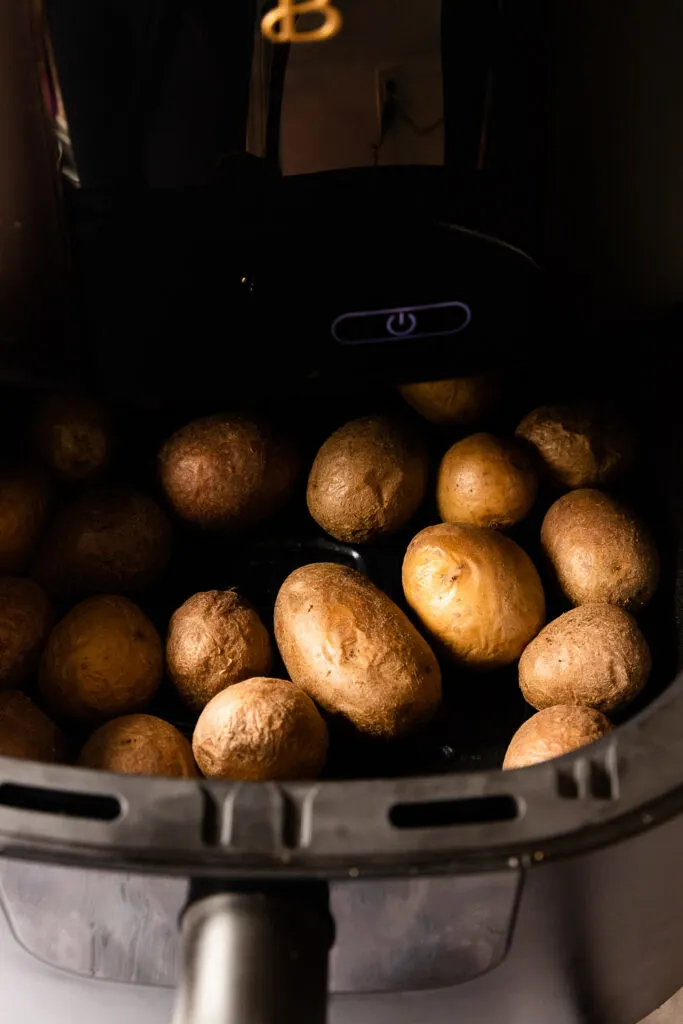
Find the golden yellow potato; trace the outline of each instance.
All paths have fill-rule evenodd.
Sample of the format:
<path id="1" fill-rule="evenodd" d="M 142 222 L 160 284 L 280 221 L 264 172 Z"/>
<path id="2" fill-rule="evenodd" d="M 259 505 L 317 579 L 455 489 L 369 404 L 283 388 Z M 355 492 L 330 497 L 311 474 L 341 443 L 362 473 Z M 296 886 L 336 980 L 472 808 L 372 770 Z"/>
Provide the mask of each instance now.
<path id="1" fill-rule="evenodd" d="M 476 526 L 498 528 L 510 527 L 527 516 L 535 502 L 538 490 L 538 478 L 530 459 L 520 445 L 511 440 L 480 432 L 455 443 L 444 456 L 439 469 L 437 485 L 437 500 L 440 517 L 446 522 L 471 524 Z"/>
<path id="2" fill-rule="evenodd" d="M 595 404 L 576 403 L 566 405 L 541 407 L 528 414 L 518 426 L 516 433 L 535 449 L 548 476 L 557 486 L 569 489 L 598 486 L 609 483 L 630 468 L 635 456 L 635 438 L 632 431 L 618 416 Z"/>
<path id="3" fill-rule="evenodd" d="M 403 587 L 407 601 L 427 628 L 451 657 L 469 667 L 480 669 L 496 668 L 514 662 L 541 628 L 545 618 L 545 600 L 541 582 L 533 563 L 522 549 L 507 537 L 493 530 L 468 525 L 442 524 L 422 530 L 409 545 L 403 564 Z"/>
<path id="4" fill-rule="evenodd" d="M 39 401 L 35 410 L 32 428 L 34 443 L 43 462 L 60 478 L 69 481 L 81 481 L 95 478 L 105 471 L 111 459 L 114 439 L 110 415 L 104 404 L 89 396 L 58 393 L 45 395 Z"/>
<path id="5" fill-rule="evenodd" d="M 275 512 L 291 494 L 298 470 L 298 459 L 292 446 L 263 422 L 234 414 L 213 416 L 193 421 L 173 435 L 163 446 L 159 454 L 159 473 L 162 486 L 171 505 L 179 516 L 201 527 L 235 531 L 257 524 Z"/>
<path id="6" fill-rule="evenodd" d="M 168 564 L 171 550 L 171 533 L 168 520 L 156 503 L 148 496 L 126 487 L 102 487 L 84 494 L 63 508 L 54 521 L 38 554 L 32 574 L 50 593 L 60 598 L 74 598 L 99 593 L 138 593 L 158 582 Z"/>
<path id="7" fill-rule="evenodd" d="M 30 580 L 10 577 L 0 577 L 0 688 L 6 689 L 27 681 L 37 669 L 40 656 L 52 626 L 53 612 L 48 597 L 39 585 Z"/>
<path id="8" fill-rule="evenodd" d="M 275 604 L 275 634 L 280 653 L 291 678 L 327 711 L 346 718 L 363 733 L 385 738 L 399 737 L 429 719 L 441 700 L 441 673 L 433 652 L 405 615 L 388 597 L 357 571 L 337 564 L 317 563 L 297 569 L 283 583 Z"/>
<path id="9" fill-rule="evenodd" d="M 489 414 L 497 402 L 500 392 L 500 378 L 493 374 L 482 374 L 475 376 L 454 378 L 443 380 L 413 383 L 400 386 L 399 391 L 403 398 L 421 415 L 434 424 L 445 426 L 469 426 L 479 422 Z"/>
<path id="10" fill-rule="evenodd" d="M 389 418 L 382 416 L 369 416 L 347 423 L 330 436 L 318 452 L 309 475 L 307 494 L 308 509 L 315 521 L 329 534 L 342 542 L 363 543 L 398 531 L 412 518 L 424 499 L 428 478 L 429 464 L 426 450 L 410 433 Z"/>
<path id="11" fill-rule="evenodd" d="M 162 776 L 178 778 L 196 778 L 200 776 L 195 764 L 190 743 L 180 732 L 169 723 L 153 715 L 135 714 L 120 717 L 106 723 L 96 730 L 84 745 L 78 761 L 79 765 L 89 768 L 122 773 Z"/>
<path id="12" fill-rule="evenodd" d="M 574 706 L 553 706 L 537 712 L 518 729 L 508 747 L 502 767 L 507 770 L 526 767 L 561 756 L 598 740 L 611 731 L 612 725 L 601 712 L 593 708 Z"/>
<path id="13" fill-rule="evenodd" d="M 271 670 L 272 656 L 270 637 L 257 612 L 248 602 L 234 591 L 212 591 L 194 594 L 171 617 L 166 645 L 166 659 L 169 676 L 182 697 L 191 707 L 200 710 L 219 692 L 227 687 L 253 677 L 266 675 Z"/>
<path id="14" fill-rule="evenodd" d="M 542 545 L 556 573 L 561 589 L 574 605 L 601 602 L 619 605 L 629 610 L 638 610 L 648 603 L 656 589 L 659 578 L 659 558 L 654 542 L 646 528 L 631 511 L 598 490 L 584 489 L 567 493 L 552 505 L 544 519 L 541 532 Z"/>
<path id="15" fill-rule="evenodd" d="M 40 666 L 40 686 L 45 701 L 58 717 L 81 722 L 95 721 L 135 712 L 144 708 L 155 694 L 162 677 L 163 661 L 161 640 L 151 622 L 133 602 L 121 596 L 109 595 L 91 598 L 75 606 L 56 626 L 49 638 Z"/>
<path id="16" fill-rule="evenodd" d="M 14 470 L 0 473 L 0 573 L 19 573 L 24 570 L 38 545 L 46 524 L 52 495 L 47 476 L 41 472 L 30 470 Z"/>
<path id="17" fill-rule="evenodd" d="M 559 704 L 589 706 L 608 714 L 625 706 L 642 690 L 650 673 L 651 657 L 647 642 L 631 615 L 617 606 L 606 604 L 586 604 L 571 610 L 548 624 L 526 648 L 519 662 L 519 682 L 524 697 L 534 708 L 541 709 Z"/>
<path id="18" fill-rule="evenodd" d="M 312 701 L 303 691 L 289 681 L 266 678 L 255 678 L 234 685 L 216 695 L 205 707 L 198 719 L 193 736 L 193 753 L 204 776 L 251 781 L 307 779 L 317 777 L 325 763 L 328 739 L 326 724 Z"/>
<path id="19" fill-rule="evenodd" d="M 37 706 L 30 698 L 20 691 L 2 691 L 0 695 L 0 756 L 23 758 L 48 763 L 57 763 L 64 760 L 66 749 L 66 743 L 60 730 Z"/>

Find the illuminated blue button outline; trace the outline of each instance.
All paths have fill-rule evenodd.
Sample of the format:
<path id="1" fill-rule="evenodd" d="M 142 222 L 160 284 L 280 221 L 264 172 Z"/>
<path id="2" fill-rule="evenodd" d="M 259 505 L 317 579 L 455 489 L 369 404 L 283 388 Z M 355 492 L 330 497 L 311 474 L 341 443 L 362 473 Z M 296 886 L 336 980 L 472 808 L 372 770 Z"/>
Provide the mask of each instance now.
<path id="1" fill-rule="evenodd" d="M 470 307 L 463 302 L 455 301 L 441 303 L 355 312 L 342 314 L 333 321 L 331 331 L 334 340 L 343 345 L 352 345 L 396 341 L 402 338 L 409 340 L 423 338 L 448 336 L 459 333 L 468 327 L 472 319 L 472 312 Z M 410 319 L 423 311 L 458 309 L 465 312 L 465 319 L 463 323 L 453 328 L 447 330 L 426 332 L 392 333 L 387 325 L 387 332 L 384 336 L 363 338 L 356 340 L 348 340 L 339 336 L 338 329 L 345 321 L 367 318 L 386 318 L 385 325 L 396 316 L 407 314 Z"/>

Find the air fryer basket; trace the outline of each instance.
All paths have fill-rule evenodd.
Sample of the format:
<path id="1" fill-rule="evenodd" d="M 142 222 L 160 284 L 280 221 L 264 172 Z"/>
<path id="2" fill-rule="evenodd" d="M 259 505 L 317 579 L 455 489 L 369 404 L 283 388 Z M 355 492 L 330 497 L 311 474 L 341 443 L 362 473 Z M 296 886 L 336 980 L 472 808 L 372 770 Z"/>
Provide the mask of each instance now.
<path id="1" fill-rule="evenodd" d="M 640 620 L 653 650 L 654 670 L 643 696 L 618 723 L 619 728 L 599 743 L 558 760 L 506 774 L 499 769 L 507 742 L 529 711 L 519 693 L 514 670 L 468 679 L 446 668 L 444 710 L 423 734 L 395 746 L 362 742 L 332 724 L 331 758 L 324 778 L 313 783 L 255 784 L 134 777 L 0 759 L 0 843 L 5 856 L 69 865 L 183 876 L 196 880 L 184 926 L 187 953 L 182 1020 L 192 1020 L 227 948 L 266 944 L 276 978 L 265 1004 L 253 1005 L 253 1019 L 266 1020 L 279 1005 L 295 1005 L 297 986 L 280 961 L 292 944 L 317 978 L 317 993 L 325 991 L 324 955 L 332 939 L 322 883 L 329 879 L 516 871 L 618 841 L 679 813 L 683 805 L 683 682 L 677 677 L 681 647 L 680 625 L 683 476 L 683 416 L 676 398 L 679 352 L 651 332 L 646 362 L 628 354 L 644 350 L 639 337 L 581 338 L 559 325 L 557 334 L 523 356 L 512 353 L 505 372 L 506 398 L 493 427 L 510 431 L 525 411 L 542 401 L 590 396 L 617 403 L 634 419 L 643 440 L 638 471 L 619 493 L 640 511 L 656 533 L 664 569 L 658 594 Z M 238 585 L 268 618 L 278 586 L 293 567 L 314 560 L 341 561 L 366 573 L 401 603 L 400 563 L 409 535 L 436 518 L 429 504 L 404 535 L 368 551 L 339 544 L 322 535 L 306 515 L 302 491 L 279 521 L 234 544 L 217 544 L 177 527 L 181 536 L 166 584 L 140 602 L 163 632 L 172 610 L 195 590 Z M 410 417 L 390 387 L 371 384 L 355 392 L 268 399 L 268 413 L 289 423 L 309 460 L 330 429 L 354 415 L 383 408 Z M 150 484 L 158 442 L 198 409 L 181 408 L 166 413 L 124 410 L 126 478 Z M 535 515 L 514 533 L 541 564 L 537 537 L 546 495 Z M 188 732 L 193 726 L 167 686 L 155 708 Z M 24 395 L 6 403 L 7 418 L 19 417 Z M 548 584 L 549 619 L 564 608 Z M 435 455 L 451 440 L 434 430 L 431 439 Z M 222 995 L 236 991 L 224 964 Z M 320 1001 L 311 996 L 310 1020 L 319 1019 Z M 258 978 L 252 978 L 250 992 L 261 993 Z"/>

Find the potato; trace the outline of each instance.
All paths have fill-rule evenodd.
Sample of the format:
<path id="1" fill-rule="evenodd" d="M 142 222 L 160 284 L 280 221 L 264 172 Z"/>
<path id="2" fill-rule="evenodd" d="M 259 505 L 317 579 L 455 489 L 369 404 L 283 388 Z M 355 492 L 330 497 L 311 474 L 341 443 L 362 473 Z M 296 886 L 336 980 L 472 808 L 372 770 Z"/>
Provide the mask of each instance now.
<path id="1" fill-rule="evenodd" d="M 163 665 L 161 641 L 151 622 L 136 605 L 124 597 L 112 595 L 91 598 L 75 606 L 56 626 L 49 638 L 40 666 L 40 687 L 45 700 L 57 717 L 82 722 L 95 721 L 135 712 L 144 708 L 154 695 L 161 681 Z"/>
<path id="2" fill-rule="evenodd" d="M 27 681 L 37 669 L 41 653 L 52 625 L 53 613 L 48 597 L 39 585 L 29 580 L 3 576 L 0 580 L 0 688 L 7 689 Z"/>
<path id="3" fill-rule="evenodd" d="M 440 517 L 446 522 L 470 524 L 483 527 L 502 528 L 510 527 L 528 515 L 536 499 L 538 488 L 538 478 L 529 458 L 520 446 L 511 440 L 480 432 L 453 444 L 444 456 L 439 469 L 437 485 L 437 500 Z"/>
<path id="4" fill-rule="evenodd" d="M 435 424 L 445 426 L 469 426 L 480 421 L 489 414 L 498 399 L 500 390 L 500 380 L 496 374 L 482 374 L 481 375 L 407 384 L 399 387 L 400 394 L 420 415 Z"/>
<path id="5" fill-rule="evenodd" d="M 163 446 L 159 454 L 159 473 L 162 486 L 172 507 L 179 516 L 201 527 L 235 531 L 255 525 L 274 513 L 290 495 L 298 470 L 298 459 L 292 447 L 263 422 L 236 415 L 217 415 L 194 421 L 175 433 Z"/>
<path id="6" fill-rule="evenodd" d="M 349 422 L 333 433 L 318 451 L 308 479 L 307 502 L 310 514 L 324 530 L 339 541 L 351 543 L 364 543 L 400 530 L 413 516 L 423 501 L 427 485 L 429 466 L 427 452 L 410 433 L 386 416 L 369 416 Z"/>
<path id="7" fill-rule="evenodd" d="M 656 589 L 659 577 L 659 559 L 655 545 L 648 531 L 632 512 L 602 492 L 592 489 L 571 491 L 554 503 L 546 514 L 541 531 L 542 545 L 556 573 L 561 589 L 574 605 L 601 602 L 619 605 L 629 610 L 638 610 L 647 604 Z"/>
<path id="8" fill-rule="evenodd" d="M 66 743 L 60 730 L 50 719 L 30 698 L 20 691 L 3 691 L 0 695 L 0 756 L 23 758 L 48 763 L 57 763 L 64 760 L 66 749 Z"/>
<path id="9" fill-rule="evenodd" d="M 363 733 L 383 738 L 399 737 L 420 725 L 432 715 L 441 700 L 441 673 L 433 652 L 405 615 L 388 597 L 357 571 L 337 564 L 319 563 L 298 568 L 283 583 L 275 604 L 275 636 L 282 658 L 292 679 L 327 711 L 344 717 Z"/>
<path id="10" fill-rule="evenodd" d="M 324 765 L 328 740 L 327 727 L 313 702 L 304 692 L 289 681 L 265 678 L 254 678 L 232 686 L 216 695 L 205 707 L 198 719 L 193 736 L 193 752 L 204 776 L 252 781 L 305 779 L 317 777 Z"/>
<path id="11" fill-rule="evenodd" d="M 126 487 L 102 487 L 88 492 L 66 506 L 56 518 L 38 554 L 32 574 L 52 595 L 61 598 L 76 598 L 98 593 L 138 593 L 150 587 L 159 580 L 168 564 L 171 548 L 171 533 L 169 523 L 159 507 L 150 497 Z"/>
<path id="12" fill-rule="evenodd" d="M 52 493 L 47 477 L 44 473 L 31 470 L 14 470 L 0 473 L 0 574 L 12 574 L 22 572 L 35 552 L 46 524 Z"/>
<path id="13" fill-rule="evenodd" d="M 40 399 L 35 410 L 32 428 L 33 439 L 37 451 L 45 465 L 60 478 L 67 481 L 81 481 L 99 476 L 106 470 L 111 457 L 114 440 L 110 416 L 104 405 L 95 399 L 85 395 L 49 394 Z"/>
<path id="14" fill-rule="evenodd" d="M 78 760 L 79 765 L 106 771 L 134 774 L 165 776 L 177 778 L 199 778 L 190 743 L 180 732 L 169 723 L 155 716 L 143 714 L 135 714 L 116 718 L 97 729 L 84 745 Z"/>
<path id="15" fill-rule="evenodd" d="M 635 453 L 635 438 L 629 427 L 618 417 L 609 411 L 596 405 L 587 403 L 576 403 L 558 406 L 544 406 L 533 411 L 519 424 L 516 433 L 535 449 L 548 476 L 558 487 L 569 489 L 599 486 L 613 481 L 631 466 Z"/>
<path id="16" fill-rule="evenodd" d="M 407 601 L 430 632 L 453 659 L 469 667 L 480 669 L 496 668 L 514 662 L 543 625 L 545 614 L 544 592 L 537 571 L 526 553 L 511 540 L 493 530 L 468 525 L 442 524 L 422 530 L 409 545 L 403 564 L 403 587 Z"/>
<path id="17" fill-rule="evenodd" d="M 524 698 L 537 710 L 559 704 L 591 706 L 607 714 L 625 706 L 640 692 L 647 680 L 651 667 L 651 658 L 648 644 L 631 615 L 617 606 L 606 604 L 586 604 L 567 612 L 547 625 L 526 648 L 519 662 L 519 681 Z"/>
<path id="18" fill-rule="evenodd" d="M 546 708 L 536 713 L 517 730 L 508 747 L 503 764 L 505 770 L 522 768 L 561 756 L 599 739 L 611 731 L 612 725 L 601 712 L 593 708 L 561 705 Z"/>
<path id="19" fill-rule="evenodd" d="M 199 711 L 218 693 L 227 687 L 253 677 L 266 675 L 271 670 L 272 656 L 270 637 L 257 612 L 246 600 L 233 591 L 212 591 L 194 594 L 171 617 L 166 645 L 166 660 L 170 678 L 185 701 Z"/>

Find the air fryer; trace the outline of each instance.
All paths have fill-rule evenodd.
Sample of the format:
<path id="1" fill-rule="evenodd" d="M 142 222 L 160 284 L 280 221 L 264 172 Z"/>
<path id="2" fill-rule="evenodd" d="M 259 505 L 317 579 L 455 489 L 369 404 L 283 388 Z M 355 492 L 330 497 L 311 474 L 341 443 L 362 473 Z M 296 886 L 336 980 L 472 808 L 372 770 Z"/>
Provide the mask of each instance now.
<path id="1" fill-rule="evenodd" d="M 26 977 L 18 1013 L 58 986 L 72 1020 L 170 1019 L 182 1024 L 252 1021 L 463 1021 L 634 1024 L 682 984 L 683 896 L 678 880 L 683 834 L 680 578 L 683 425 L 678 409 L 677 307 L 683 288 L 675 239 L 679 145 L 674 113 L 683 82 L 675 41 L 682 17 L 668 2 L 655 15 L 631 0 L 614 10 L 605 3 L 339 0 L 344 29 L 325 43 L 263 43 L 260 5 L 174 0 L 0 0 L 2 319 L 0 356 L 7 441 L 35 389 L 82 386 L 113 401 L 126 428 L 119 470 L 149 486 L 158 442 L 194 415 L 229 407 L 263 408 L 286 421 L 309 461 L 331 429 L 360 412 L 399 409 L 396 383 L 498 370 L 507 394 L 494 425 L 509 431 L 534 404 L 581 397 L 615 400 L 636 420 L 647 452 L 624 494 L 652 523 L 663 557 L 663 582 L 642 623 L 655 657 L 648 689 L 608 737 L 572 755 L 522 771 L 500 771 L 506 743 L 527 714 L 513 671 L 465 688 L 452 672 L 442 711 L 428 731 L 392 747 L 335 741 L 325 776 L 315 783 L 180 782 L 0 760 L 0 894 L 13 938 L 28 954 L 5 959 Z M 313 561 L 338 561 L 360 570 L 401 603 L 400 562 L 411 533 L 436 519 L 428 505 L 406 533 L 373 549 L 336 543 L 315 529 L 300 501 L 278 520 L 234 544 L 185 535 L 164 585 L 146 598 L 145 609 L 163 632 L 173 609 L 192 592 L 238 584 L 268 620 L 278 587 L 291 568 Z M 188 733 L 193 723 L 168 692 L 154 707 Z M 538 555 L 538 515 L 517 530 L 522 546 Z"/>

